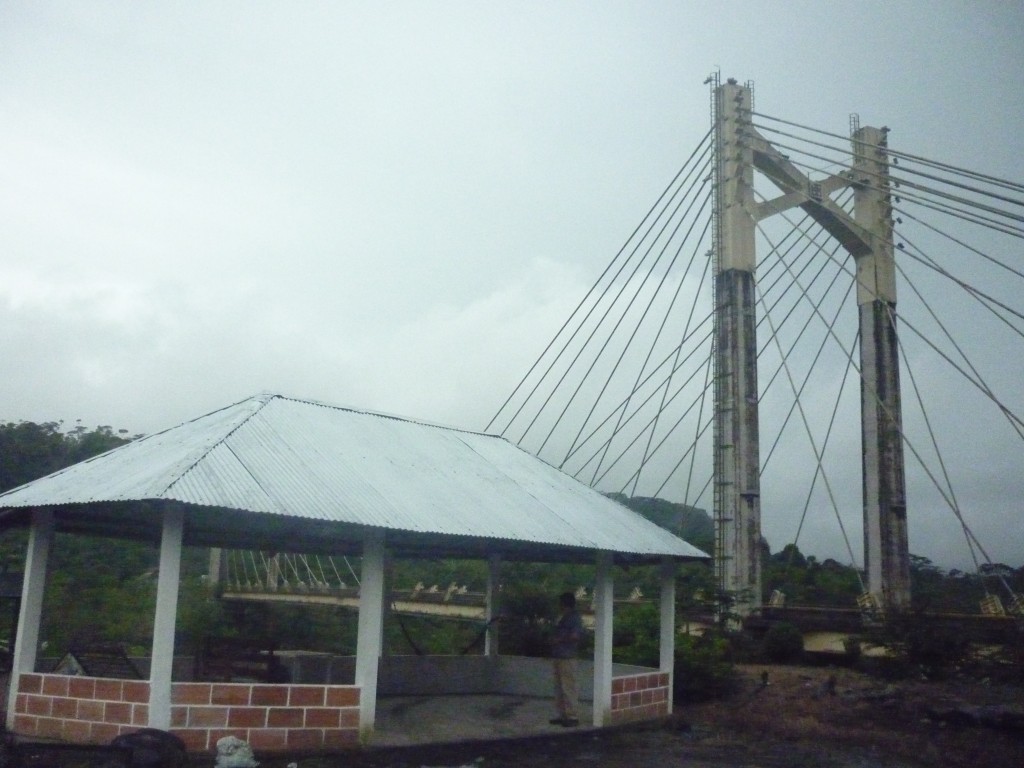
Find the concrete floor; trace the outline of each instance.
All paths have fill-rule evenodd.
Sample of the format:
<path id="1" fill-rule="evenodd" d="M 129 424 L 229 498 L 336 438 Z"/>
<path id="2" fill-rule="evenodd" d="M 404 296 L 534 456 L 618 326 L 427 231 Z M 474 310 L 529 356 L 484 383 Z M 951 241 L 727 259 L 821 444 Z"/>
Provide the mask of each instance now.
<path id="1" fill-rule="evenodd" d="M 376 747 L 385 747 L 500 739 L 548 734 L 565 733 L 568 729 L 548 723 L 556 714 L 552 698 L 509 695 L 450 695 L 446 696 L 417 696 L 381 697 L 377 702 L 376 729 L 372 743 Z M 577 730 L 592 728 L 592 706 L 582 701 L 580 708 L 580 726 Z"/>

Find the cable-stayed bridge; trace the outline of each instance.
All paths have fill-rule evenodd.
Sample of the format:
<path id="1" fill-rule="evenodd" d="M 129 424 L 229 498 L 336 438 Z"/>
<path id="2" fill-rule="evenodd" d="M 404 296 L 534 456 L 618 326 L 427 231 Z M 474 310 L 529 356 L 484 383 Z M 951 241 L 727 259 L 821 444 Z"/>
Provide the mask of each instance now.
<path id="1" fill-rule="evenodd" d="M 602 491 L 666 498 L 714 511 L 717 535 L 715 559 L 721 585 L 747 612 L 759 609 L 761 536 L 817 551 L 825 540 L 837 542 L 835 557 L 864 571 L 864 607 L 902 607 L 909 601 L 909 543 L 958 530 L 962 559 L 975 570 L 992 561 L 992 529 L 1019 542 L 1024 471 L 1024 388 L 1022 384 L 1024 185 L 890 147 L 888 128 L 864 126 L 852 115 L 847 136 L 758 111 L 751 86 L 711 78 L 709 130 L 486 427 Z M 987 604 L 992 612 L 1021 610 L 1021 602 L 995 572 Z"/>

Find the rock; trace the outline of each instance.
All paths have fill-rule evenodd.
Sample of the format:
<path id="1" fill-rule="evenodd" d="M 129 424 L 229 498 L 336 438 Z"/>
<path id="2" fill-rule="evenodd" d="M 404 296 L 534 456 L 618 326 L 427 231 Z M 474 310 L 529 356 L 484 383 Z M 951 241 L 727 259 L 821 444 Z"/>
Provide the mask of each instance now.
<path id="1" fill-rule="evenodd" d="M 928 707 L 925 712 L 932 720 L 962 727 L 985 727 L 1019 733 L 1024 732 L 1024 708 L 1005 705 L 975 706 L 958 703 L 950 705 Z"/>
<path id="2" fill-rule="evenodd" d="M 255 760 L 251 746 L 245 741 L 233 736 L 222 737 L 217 742 L 217 756 L 215 768 L 255 768 L 260 764 Z"/>
<path id="3" fill-rule="evenodd" d="M 115 746 L 129 747 L 132 751 L 131 768 L 180 768 L 188 764 L 186 745 L 174 734 L 154 728 L 144 728 L 136 731 L 120 735 L 112 740 L 111 744 Z"/>

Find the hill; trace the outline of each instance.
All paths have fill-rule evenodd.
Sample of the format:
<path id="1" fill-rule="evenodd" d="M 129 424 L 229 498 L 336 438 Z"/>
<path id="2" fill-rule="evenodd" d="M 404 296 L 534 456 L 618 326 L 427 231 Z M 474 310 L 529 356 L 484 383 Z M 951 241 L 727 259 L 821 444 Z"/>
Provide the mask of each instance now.
<path id="1" fill-rule="evenodd" d="M 644 497 L 640 496 L 628 497 L 622 494 L 608 494 L 614 499 L 643 515 L 648 519 L 704 551 L 710 554 L 713 550 L 714 534 L 714 522 L 706 510 L 654 497 Z"/>

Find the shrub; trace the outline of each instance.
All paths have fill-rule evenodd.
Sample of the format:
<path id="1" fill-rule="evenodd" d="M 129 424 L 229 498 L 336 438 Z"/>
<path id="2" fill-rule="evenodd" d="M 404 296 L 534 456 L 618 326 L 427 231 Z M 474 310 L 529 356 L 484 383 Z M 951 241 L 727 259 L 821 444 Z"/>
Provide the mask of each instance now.
<path id="1" fill-rule="evenodd" d="M 885 647 L 890 653 L 892 662 L 886 666 L 896 674 L 905 675 L 920 673 L 929 678 L 941 678 L 972 660 L 970 641 L 951 627 L 938 626 L 917 612 L 889 612 L 882 623 L 869 637 L 873 644 Z"/>
<path id="2" fill-rule="evenodd" d="M 803 653 L 803 638 L 799 630 L 792 624 L 785 622 L 780 622 L 769 627 L 762 641 L 762 653 L 766 660 L 777 663 L 789 663 L 799 660 Z"/>
<path id="3" fill-rule="evenodd" d="M 675 651 L 673 701 L 677 703 L 701 701 L 722 697 L 733 691 L 736 685 L 736 673 L 730 658 L 730 645 L 728 639 L 716 632 L 709 631 L 700 636 L 685 635 L 678 638 Z"/>

